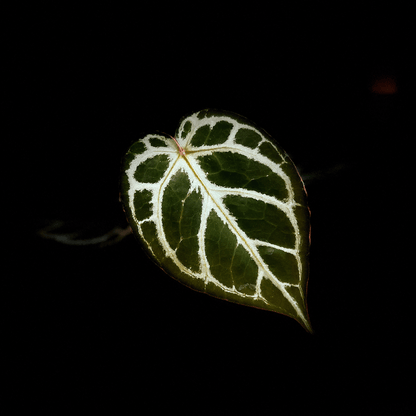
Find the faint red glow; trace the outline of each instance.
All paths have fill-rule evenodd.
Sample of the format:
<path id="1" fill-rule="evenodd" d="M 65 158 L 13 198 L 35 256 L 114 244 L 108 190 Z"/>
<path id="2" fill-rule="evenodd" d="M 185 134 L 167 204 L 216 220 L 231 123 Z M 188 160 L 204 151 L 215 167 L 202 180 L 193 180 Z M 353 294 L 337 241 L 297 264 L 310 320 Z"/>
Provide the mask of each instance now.
<path id="1" fill-rule="evenodd" d="M 372 83 L 371 87 L 371 91 L 376 94 L 386 95 L 387 94 L 393 94 L 397 93 L 397 85 L 395 79 L 391 77 L 380 77 L 375 79 Z"/>

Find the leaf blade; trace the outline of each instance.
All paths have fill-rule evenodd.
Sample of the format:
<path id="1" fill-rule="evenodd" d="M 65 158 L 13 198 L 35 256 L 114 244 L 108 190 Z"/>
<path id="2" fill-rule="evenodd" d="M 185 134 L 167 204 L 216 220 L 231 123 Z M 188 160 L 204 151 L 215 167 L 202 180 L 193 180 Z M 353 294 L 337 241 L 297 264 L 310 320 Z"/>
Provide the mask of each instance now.
<path id="1" fill-rule="evenodd" d="M 182 119 L 176 133 L 177 145 L 168 135 L 147 135 L 132 146 L 125 159 L 121 193 L 124 209 L 135 234 L 154 261 L 168 273 L 186 285 L 214 296 L 242 304 L 275 311 L 293 317 L 308 331 L 312 331 L 307 311 L 306 300 L 310 225 L 305 189 L 295 167 L 284 151 L 262 130 L 246 119 L 233 113 L 214 110 L 203 110 Z"/>

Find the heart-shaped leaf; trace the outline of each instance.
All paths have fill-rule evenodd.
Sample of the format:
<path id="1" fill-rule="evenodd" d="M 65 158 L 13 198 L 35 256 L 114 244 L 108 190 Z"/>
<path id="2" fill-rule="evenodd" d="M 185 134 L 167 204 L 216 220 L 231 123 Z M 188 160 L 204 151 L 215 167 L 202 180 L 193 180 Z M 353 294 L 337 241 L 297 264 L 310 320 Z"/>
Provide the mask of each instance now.
<path id="1" fill-rule="evenodd" d="M 233 113 L 209 109 L 197 112 L 182 119 L 175 138 L 165 134 L 148 134 L 133 143 L 124 159 L 121 195 L 126 214 L 134 233 L 150 256 L 165 272 L 193 289 L 237 303 L 283 313 L 296 319 L 306 330 L 311 331 L 306 305 L 310 224 L 305 190 L 301 178 L 289 157 L 272 139 L 268 134 L 246 119 Z"/>

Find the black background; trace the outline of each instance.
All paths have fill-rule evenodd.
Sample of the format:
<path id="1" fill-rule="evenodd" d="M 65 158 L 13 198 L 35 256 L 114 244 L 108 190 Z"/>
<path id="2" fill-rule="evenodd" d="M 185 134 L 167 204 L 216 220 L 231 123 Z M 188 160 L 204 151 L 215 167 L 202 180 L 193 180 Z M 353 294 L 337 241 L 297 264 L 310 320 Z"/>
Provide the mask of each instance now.
<path id="1" fill-rule="evenodd" d="M 90 397 L 96 406 L 111 398 L 133 404 L 135 410 L 166 405 L 172 410 L 190 408 L 196 413 L 234 414 L 243 408 L 255 414 L 276 414 L 289 404 L 293 414 L 370 414 L 384 408 L 399 414 L 412 414 L 410 375 L 414 364 L 408 298 L 413 277 L 405 252 L 411 233 L 411 186 L 403 178 L 413 171 L 408 158 L 414 136 L 410 108 L 415 92 L 412 39 L 413 30 L 400 11 L 386 10 L 224 10 L 224 6 L 212 4 L 189 9 L 163 6 L 133 10 L 105 3 L 86 9 L 43 8 L 22 9 L 11 15 L 6 35 L 5 84 L 6 143 L 13 146 L 4 153 L 6 206 L 13 209 L 6 222 L 11 228 L 6 256 L 13 266 L 5 268 L 2 321 L 8 353 L 4 355 L 9 397 L 17 410 L 22 406 L 56 410 Z M 80 227 L 93 221 L 104 229 L 126 224 L 118 200 L 120 159 L 140 133 L 160 130 L 173 135 L 182 115 L 208 107 L 231 110 L 252 119 L 279 141 L 305 176 L 312 215 L 312 238 L 308 302 L 314 335 L 307 334 L 295 321 L 280 315 L 228 303 L 189 290 L 153 267 L 131 235 L 117 245 L 103 248 L 72 247 L 39 238 L 36 231 L 49 220 L 62 219 Z M 398 87 L 397 95 L 372 94 L 371 84 L 379 77 L 394 77 Z"/>

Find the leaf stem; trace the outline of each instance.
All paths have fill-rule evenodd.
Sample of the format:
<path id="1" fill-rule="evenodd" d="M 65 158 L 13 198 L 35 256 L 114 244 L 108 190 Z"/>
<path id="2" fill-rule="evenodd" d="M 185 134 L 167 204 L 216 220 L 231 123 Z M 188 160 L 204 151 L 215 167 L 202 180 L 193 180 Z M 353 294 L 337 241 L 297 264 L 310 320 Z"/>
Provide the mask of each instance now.
<path id="1" fill-rule="evenodd" d="M 179 153 L 184 156 L 185 156 L 185 152 L 183 148 L 181 147 L 176 138 L 170 135 L 170 136 L 175 142 L 179 150 Z"/>

